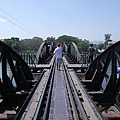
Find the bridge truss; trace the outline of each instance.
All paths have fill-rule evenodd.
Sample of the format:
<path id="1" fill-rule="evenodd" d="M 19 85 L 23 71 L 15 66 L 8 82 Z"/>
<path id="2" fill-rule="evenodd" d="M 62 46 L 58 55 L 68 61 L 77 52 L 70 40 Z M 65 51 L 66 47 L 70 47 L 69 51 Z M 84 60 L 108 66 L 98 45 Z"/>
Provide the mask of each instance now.
<path id="1" fill-rule="evenodd" d="M 120 119 L 119 110 L 119 102 L 117 101 L 117 97 L 119 92 L 120 86 L 120 78 L 118 72 L 117 74 L 117 69 L 120 65 L 120 41 L 106 49 L 103 53 L 102 53 L 90 64 L 87 63 L 88 56 L 85 54 L 80 54 L 78 49 L 75 43 L 71 43 L 67 46 L 64 42 L 63 49 L 63 57 L 64 75 L 66 80 L 67 78 L 66 84 L 69 96 L 69 103 L 72 109 L 71 112 L 72 119 L 90 119 L 94 118 L 99 119 Z M 0 53 L 1 66 L 2 74 L 0 80 L 0 112 L 1 116 L 0 119 L 6 118 L 7 119 L 16 119 L 14 120 L 22 119 L 26 119 L 30 118 L 35 120 L 40 119 L 48 119 L 50 114 L 50 104 L 53 84 L 55 79 L 54 77 L 56 64 L 55 63 L 55 57 L 52 53 L 55 47 L 53 43 L 49 46 L 45 42 L 41 44 L 35 59 L 31 63 L 27 64 L 23 58 L 14 51 L 12 49 L 2 42 L 0 42 Z M 7 71 L 9 66 L 9 72 Z M 75 111 L 77 112 L 75 115 Z M 91 111 L 91 113 L 88 112 Z"/>

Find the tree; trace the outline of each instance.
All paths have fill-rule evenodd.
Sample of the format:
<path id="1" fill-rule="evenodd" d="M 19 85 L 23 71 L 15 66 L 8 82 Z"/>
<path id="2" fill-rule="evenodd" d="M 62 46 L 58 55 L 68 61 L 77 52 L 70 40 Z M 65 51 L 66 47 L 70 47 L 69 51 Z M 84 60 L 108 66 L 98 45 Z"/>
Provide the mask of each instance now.
<path id="1" fill-rule="evenodd" d="M 48 38 L 44 41 L 49 45 L 53 42 L 55 42 L 55 37 L 51 36 L 52 37 L 46 37 Z"/>
<path id="2" fill-rule="evenodd" d="M 31 39 L 25 39 L 20 41 L 20 50 L 25 52 L 30 51 L 36 51 L 34 52 L 38 51 L 38 50 L 40 46 L 43 41 L 43 39 L 38 37 L 34 37 Z"/>
<path id="3" fill-rule="evenodd" d="M 17 52 L 19 51 L 19 38 L 13 37 L 9 38 L 11 39 L 7 38 L 9 39 L 5 39 L 2 41 L 10 47 Z"/>
<path id="4" fill-rule="evenodd" d="M 67 45 L 68 44 L 72 42 L 74 42 L 76 45 L 79 41 L 80 40 L 76 37 L 69 36 L 65 35 L 61 36 L 56 40 L 56 44 L 57 42 L 64 43 L 64 41 Z"/>
<path id="5" fill-rule="evenodd" d="M 89 41 L 85 39 L 83 40 L 80 39 L 78 45 L 77 44 L 79 51 L 88 51 L 89 43 Z"/>

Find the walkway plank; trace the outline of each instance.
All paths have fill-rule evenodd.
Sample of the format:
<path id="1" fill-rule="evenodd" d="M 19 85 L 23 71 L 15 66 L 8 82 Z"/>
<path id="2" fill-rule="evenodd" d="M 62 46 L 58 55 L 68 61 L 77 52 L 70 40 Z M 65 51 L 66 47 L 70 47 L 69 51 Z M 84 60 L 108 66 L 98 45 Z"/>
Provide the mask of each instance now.
<path id="1" fill-rule="evenodd" d="M 68 103 L 68 97 L 66 91 L 65 81 L 64 78 L 65 80 L 64 76 L 63 69 L 61 66 L 60 70 L 61 69 L 60 71 L 56 70 L 55 69 L 55 74 L 54 79 L 55 77 L 54 82 L 54 84 L 52 96 L 51 106 L 49 120 L 72 120 L 71 117 L 72 119 L 70 112 L 70 107 Z"/>

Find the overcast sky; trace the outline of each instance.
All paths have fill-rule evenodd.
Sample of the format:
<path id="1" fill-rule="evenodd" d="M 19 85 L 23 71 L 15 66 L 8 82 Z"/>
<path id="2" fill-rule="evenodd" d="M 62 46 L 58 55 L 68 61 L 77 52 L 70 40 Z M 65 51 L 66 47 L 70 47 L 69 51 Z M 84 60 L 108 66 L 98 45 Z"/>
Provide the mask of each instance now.
<path id="1" fill-rule="evenodd" d="M 80 39 L 86 39 L 90 41 L 104 41 L 104 34 L 112 34 L 111 39 L 116 41 L 120 40 L 120 0 L 0 0 L 0 39 L 5 38 L 15 37 L 19 37 L 21 39 L 36 37 L 40 37 L 44 39 L 44 40 L 48 37 L 54 36 L 53 37 L 57 38 L 62 35 L 67 35 L 76 37 Z"/>

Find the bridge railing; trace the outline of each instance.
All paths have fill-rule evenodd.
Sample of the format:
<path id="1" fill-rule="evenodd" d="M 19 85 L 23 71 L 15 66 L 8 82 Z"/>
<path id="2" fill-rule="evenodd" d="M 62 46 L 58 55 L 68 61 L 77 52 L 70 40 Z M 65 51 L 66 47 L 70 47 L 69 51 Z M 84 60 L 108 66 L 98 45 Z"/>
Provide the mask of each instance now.
<path id="1" fill-rule="evenodd" d="M 25 53 L 21 53 L 20 55 L 28 65 L 34 65 L 35 67 L 35 64 L 36 66 L 35 61 L 37 61 L 36 54 L 33 52 L 29 52 Z"/>

